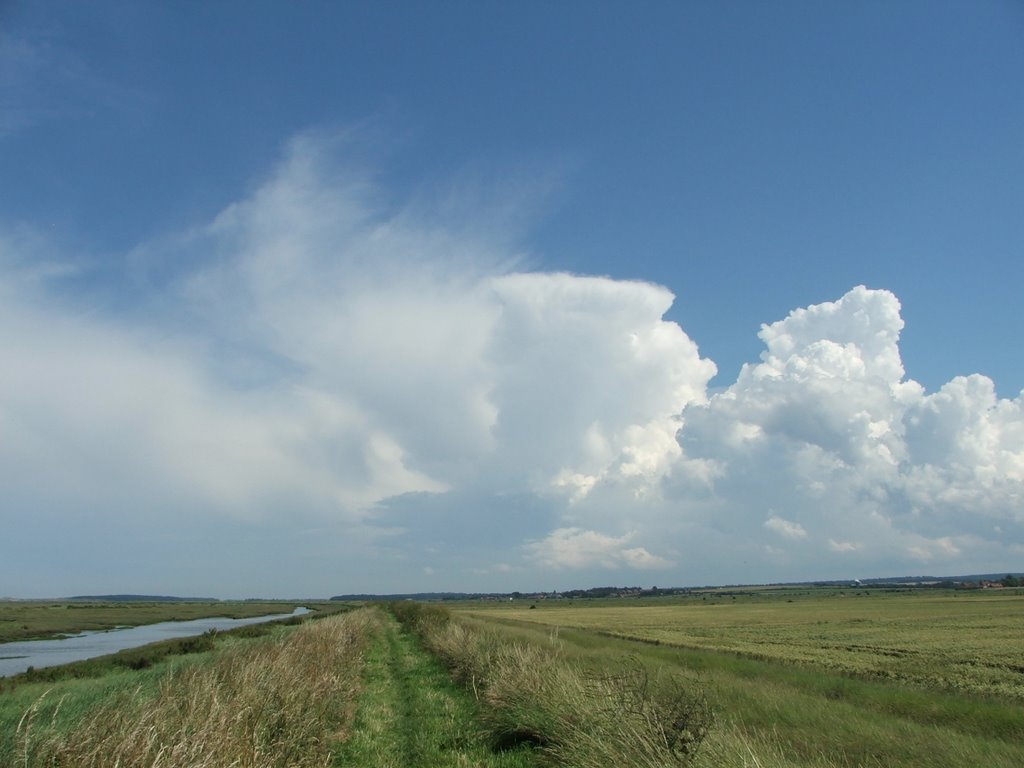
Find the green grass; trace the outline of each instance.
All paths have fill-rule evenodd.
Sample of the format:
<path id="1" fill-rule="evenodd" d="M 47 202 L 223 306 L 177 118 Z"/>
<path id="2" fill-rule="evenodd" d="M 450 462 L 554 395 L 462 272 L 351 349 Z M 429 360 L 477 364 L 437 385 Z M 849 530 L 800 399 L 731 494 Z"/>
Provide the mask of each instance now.
<path id="1" fill-rule="evenodd" d="M 480 721 L 496 746 L 531 746 L 541 765 L 598 768 L 613 765 L 634 768 L 661 768 L 689 765 L 700 746 L 713 719 L 705 699 L 693 681 L 671 673 L 662 675 L 628 659 L 604 657 L 598 663 L 565 654 L 559 642 L 532 641 L 502 628 L 495 631 L 476 623 L 453 619 L 444 609 L 395 602 L 390 608 L 404 625 L 413 630 L 480 704 Z"/>
<path id="2" fill-rule="evenodd" d="M 222 652 L 241 647 L 254 638 L 269 636 L 283 637 L 298 625 L 292 619 L 280 623 L 255 625 L 217 634 L 215 638 L 208 636 L 168 640 L 94 659 L 39 670 L 0 680 L 0 765 L 10 765 L 14 734 L 20 721 L 25 720 L 25 725 L 53 732 L 65 732 L 101 706 L 119 698 L 155 696 L 162 681 L 177 674 L 186 667 L 207 665 L 215 657 L 214 650 Z"/>
<path id="3" fill-rule="evenodd" d="M 24 683 L 0 695 L 0 766 L 26 765 L 26 746 L 31 754 L 32 747 L 37 741 L 51 738 L 56 734 L 68 733 L 75 723 L 79 723 L 110 701 L 124 699 L 133 695 L 155 695 L 161 680 L 181 665 L 200 663 L 198 657 L 178 657 L 141 672 L 124 670 L 109 673 L 98 678 L 68 680 L 56 685 L 50 682 Z"/>
<path id="4" fill-rule="evenodd" d="M 465 604 L 453 612 L 405 603 L 392 607 L 423 642 L 381 611 L 371 610 L 289 626 L 249 628 L 209 639 L 214 649 L 167 656 L 168 648 L 144 648 L 95 663 L 90 678 L 14 679 L 0 689 L 0 766 L 104 766 L 108 764 L 186 766 L 470 766 L 512 768 L 531 766 L 654 768 L 689 764 L 697 768 L 788 768 L 1024 766 L 1024 710 L 1018 684 L 1024 599 L 1014 594 L 920 592 L 855 594 L 807 589 L 642 601 L 610 600 L 501 605 Z M 701 708 L 706 699 L 715 713 L 712 723 Z"/>
<path id="5" fill-rule="evenodd" d="M 367 638 L 368 612 L 364 611 L 278 629 L 261 638 L 232 638 L 210 653 L 168 659 L 143 672 L 113 672 L 97 679 L 63 681 L 50 688 L 28 683 L 0 697 L 0 765 L 96 767 L 188 766 L 193 768 L 330 766 L 339 732 L 345 732 L 360 678 L 361 652 Z"/>
<path id="6" fill-rule="evenodd" d="M 477 766 L 481 768 L 526 768 L 533 765 L 533 755 L 526 749 L 494 751 L 476 722 L 476 708 L 470 696 L 454 684 L 436 659 L 426 654 L 411 635 L 400 630 L 393 618 L 381 616 L 376 640 L 367 655 L 365 678 L 354 727 L 335 764 L 364 768 L 389 768 Z"/>
<path id="7" fill-rule="evenodd" d="M 474 612 L 559 627 L 586 629 L 619 637 L 683 648 L 712 651 L 812 667 L 856 677 L 904 682 L 926 688 L 1024 701 L 1024 661 L 1020 654 L 1021 628 L 1024 624 L 1024 596 L 1013 591 L 981 592 L 918 591 L 885 594 L 805 590 L 803 596 L 782 598 L 758 592 L 709 603 L 699 600 L 639 603 L 588 601 L 538 603 L 538 610 L 522 605 Z"/>
<path id="8" fill-rule="evenodd" d="M 629 656 L 654 669 L 678 669 L 697 676 L 709 695 L 719 720 L 697 758 L 700 766 L 965 766 L 1024 766 L 1024 708 L 1015 694 L 1014 671 L 1004 668 L 1003 680 L 975 677 L 969 686 L 949 687 L 949 660 L 983 648 L 990 658 L 1010 659 L 1020 654 L 1020 598 L 925 596 L 908 594 L 851 601 L 808 596 L 799 600 L 744 600 L 711 608 L 693 603 L 634 606 L 598 603 L 473 610 L 476 620 L 505 634 L 540 643 L 560 642 L 567 652 L 601 666 Z M 881 653 L 876 667 L 864 672 L 864 656 L 851 636 L 865 633 L 867 620 L 876 648 L 910 647 L 920 652 L 912 666 L 893 675 L 877 674 L 878 669 L 891 669 L 895 658 Z M 960 626 L 963 637 L 951 627 Z"/>

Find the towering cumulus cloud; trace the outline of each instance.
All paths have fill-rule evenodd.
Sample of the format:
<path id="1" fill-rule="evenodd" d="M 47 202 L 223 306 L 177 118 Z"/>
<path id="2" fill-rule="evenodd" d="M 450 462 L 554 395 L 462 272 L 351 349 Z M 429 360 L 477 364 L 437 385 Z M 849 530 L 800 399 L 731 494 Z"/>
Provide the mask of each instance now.
<path id="1" fill-rule="evenodd" d="M 687 407 L 680 439 L 688 461 L 704 462 L 715 489 L 715 512 L 740 536 L 759 525 L 766 534 L 763 550 L 780 564 L 818 562 L 824 567 L 838 556 L 854 559 L 857 566 L 897 567 L 887 563 L 960 561 L 982 568 L 987 558 L 1019 550 L 1024 519 L 1024 425 L 1020 399 L 997 401 L 991 381 L 979 375 L 954 380 L 930 396 L 914 381 L 905 379 L 897 342 L 903 325 L 898 299 L 889 292 L 856 287 L 839 300 L 794 311 L 786 319 L 763 327 L 759 335 L 766 345 L 759 364 L 744 366 L 736 383 L 701 406 Z"/>
<path id="2" fill-rule="evenodd" d="M 0 238 L 0 480 L 5 491 L 0 523 L 23 543 L 11 551 L 29 553 L 42 530 L 65 556 L 87 539 L 102 561 L 106 546 L 129 547 L 158 531 L 171 563 L 208 538 L 222 563 L 244 529 L 258 530 L 279 549 L 299 530 L 317 531 L 323 572 L 342 579 L 384 561 L 413 573 L 448 574 L 447 587 L 465 586 L 466 574 L 491 574 L 493 586 L 570 572 L 583 582 L 608 569 L 643 572 L 676 582 L 820 576 L 921 567 L 974 568 L 1024 554 L 1024 419 L 1021 399 L 999 400 L 985 377 L 957 378 L 932 395 L 905 376 L 899 352 L 900 305 L 890 292 L 857 287 L 835 302 L 809 306 L 761 329 L 765 350 L 726 390 L 707 396 L 715 366 L 678 325 L 663 319 L 674 298 L 669 289 L 643 282 L 519 269 L 486 230 L 442 225 L 409 209 L 388 209 L 365 178 L 338 169 L 323 141 L 296 139 L 280 168 L 251 194 L 189 232 L 139 246 L 115 284 L 104 291 L 68 291 L 68 280 L 81 278 L 25 241 Z M 45 571 L 28 555 L 11 557 L 11 573 Z M 304 569 L 315 569 L 315 552 L 303 544 Z M 407 574 L 393 588 L 413 587 Z"/>

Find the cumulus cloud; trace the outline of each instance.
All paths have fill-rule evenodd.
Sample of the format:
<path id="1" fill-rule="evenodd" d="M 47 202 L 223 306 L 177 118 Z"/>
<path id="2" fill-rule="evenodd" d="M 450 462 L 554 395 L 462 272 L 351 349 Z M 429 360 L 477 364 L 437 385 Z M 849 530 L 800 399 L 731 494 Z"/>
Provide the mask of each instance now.
<path id="1" fill-rule="evenodd" d="M 808 535 L 806 530 L 798 523 L 791 522 L 776 516 L 772 516 L 763 523 L 765 528 L 773 532 L 786 539 L 795 540 L 805 539 Z"/>
<path id="2" fill-rule="evenodd" d="M 172 542 L 183 524 L 208 532 L 229 521 L 277 542 L 290 531 L 318 531 L 317 564 L 308 568 L 329 578 L 361 578 L 383 562 L 403 576 L 351 588 L 406 590 L 430 568 L 460 589 L 464 575 L 506 580 L 605 570 L 669 570 L 680 583 L 826 577 L 843 567 L 892 574 L 912 563 L 973 570 L 1018 556 L 1024 537 L 1024 401 L 997 399 L 992 381 L 978 375 L 956 378 L 931 395 L 905 374 L 899 351 L 900 304 L 891 292 L 858 287 L 834 301 L 808 306 L 760 329 L 765 351 L 731 385 L 709 397 L 707 384 L 717 371 L 681 327 L 663 318 L 675 298 L 667 288 L 649 283 L 523 269 L 506 236 L 438 221 L 387 199 L 370 178 L 338 162 L 338 147 L 306 135 L 293 142 L 278 168 L 244 198 L 189 231 L 139 245 L 116 284 L 99 293 L 65 290 L 69 270 L 41 240 L 0 232 L 0 481 L 6 493 L 0 520 L 9 530 L 47 530 L 72 517 L 95 527 L 160 522 Z"/>
<path id="3" fill-rule="evenodd" d="M 615 568 L 626 566 L 636 569 L 662 569 L 674 565 L 671 561 L 652 554 L 642 547 L 628 546 L 636 536 L 633 532 L 617 538 L 594 531 L 577 528 L 561 528 L 553 531 L 543 540 L 528 543 L 525 548 L 529 559 L 546 568 L 559 569 L 577 569 L 594 567 Z"/>
<path id="4" fill-rule="evenodd" d="M 966 377 L 958 377 L 945 385 L 935 394 L 922 398 L 907 412 L 905 422 L 909 464 L 906 480 L 907 496 L 916 508 L 934 508 L 948 510 L 970 509 L 975 513 L 997 518 L 1008 517 L 1016 523 L 1024 522 L 1024 414 L 1022 397 L 1012 400 L 997 400 L 992 380 L 983 376 L 973 375 Z"/>
<path id="5" fill-rule="evenodd" d="M 897 344 L 903 326 L 898 299 L 891 292 L 859 286 L 836 301 L 796 310 L 783 320 L 763 326 L 759 335 L 766 347 L 759 363 L 745 365 L 735 383 L 706 402 L 685 407 L 679 440 L 684 452 L 681 464 L 697 461 L 711 479 L 715 502 L 698 506 L 740 534 L 765 504 L 789 510 L 792 520 L 772 516 L 762 527 L 785 538 L 812 540 L 820 536 L 826 550 L 856 556 L 866 563 L 898 563 L 902 559 L 983 565 L 983 559 L 1003 545 L 993 533 L 993 523 L 1012 526 L 1014 537 L 1021 535 L 1024 442 L 1021 400 L 997 400 L 992 382 L 983 376 L 958 377 L 931 395 L 905 375 Z M 689 488 L 676 486 L 678 498 L 687 499 Z"/>
<path id="6" fill-rule="evenodd" d="M 223 517 L 282 527 L 302 518 L 344 522 L 378 538 L 378 555 L 415 558 L 416 542 L 403 534 L 443 522 L 438 539 L 458 539 L 458 531 L 474 531 L 474 548 L 487 536 L 487 516 L 506 499 L 534 498 L 547 515 L 527 528 L 512 508 L 504 555 L 518 551 L 523 541 L 566 524 L 557 507 L 585 496 L 587 485 L 625 483 L 638 496 L 655 488 L 681 452 L 675 437 L 684 405 L 705 400 L 705 386 L 715 369 L 680 328 L 662 318 L 674 298 L 667 289 L 649 283 L 565 274 L 515 271 L 516 258 L 475 232 L 446 229 L 399 206 L 384 205 L 368 177 L 338 163 L 337 149 L 322 137 L 304 136 L 294 140 L 280 166 L 251 194 L 190 231 L 142 244 L 131 255 L 120 284 L 99 295 L 71 295 L 56 279 L 34 276 L 31 296 L 14 284 L 19 274 L 10 264 L 40 261 L 20 251 L 7 260 L 0 347 L 13 372 L 0 382 L 0 453 L 6 487 L 23 500 L 8 515 L 74 500 L 81 514 L 102 524 L 120 514 L 162 517 L 182 507 L 198 522 Z M 648 569 L 664 563 L 637 543 L 608 552 L 603 562 Z M 131 306 L 108 306 L 118 292 L 136 294 Z"/>
<path id="7" fill-rule="evenodd" d="M 650 284 L 571 275 L 534 273 L 505 275 L 490 282 L 502 312 L 488 353 L 497 375 L 492 397 L 498 415 L 493 429 L 504 459 L 519 467 L 538 488 L 565 487 L 578 499 L 598 482 L 634 479 L 647 486 L 660 479 L 681 452 L 674 438 L 681 424 L 679 415 L 686 404 L 704 401 L 707 382 L 715 373 L 714 365 L 700 357 L 696 346 L 677 325 L 661 319 L 674 299 L 666 289 Z"/>

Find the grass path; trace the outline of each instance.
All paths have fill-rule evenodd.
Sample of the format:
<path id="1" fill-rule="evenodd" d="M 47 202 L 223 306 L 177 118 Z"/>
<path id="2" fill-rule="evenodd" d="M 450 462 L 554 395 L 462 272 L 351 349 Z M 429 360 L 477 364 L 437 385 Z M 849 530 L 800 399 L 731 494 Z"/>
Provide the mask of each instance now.
<path id="1" fill-rule="evenodd" d="M 334 765 L 367 768 L 527 768 L 534 765 L 531 753 L 524 748 L 506 752 L 493 751 L 475 724 L 475 704 L 469 696 L 455 685 L 440 664 L 419 646 L 418 641 L 402 630 L 394 619 L 388 616 L 382 619 L 381 632 L 367 653 L 363 691 L 350 737 L 339 752 Z"/>

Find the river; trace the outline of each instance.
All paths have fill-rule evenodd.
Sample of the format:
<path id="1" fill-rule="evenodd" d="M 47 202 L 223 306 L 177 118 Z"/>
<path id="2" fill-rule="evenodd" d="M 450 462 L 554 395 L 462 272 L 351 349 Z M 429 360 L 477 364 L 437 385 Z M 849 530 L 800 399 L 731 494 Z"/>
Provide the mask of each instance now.
<path id="1" fill-rule="evenodd" d="M 200 635 L 210 630 L 224 631 L 238 627 L 297 616 L 309 613 L 309 608 L 299 607 L 289 614 L 278 614 L 238 619 L 215 617 L 184 621 L 170 621 L 125 628 L 86 632 L 76 635 L 54 639 L 22 641 L 0 644 L 0 678 L 25 672 L 31 666 L 35 668 L 51 667 L 110 654 L 164 640 Z"/>

